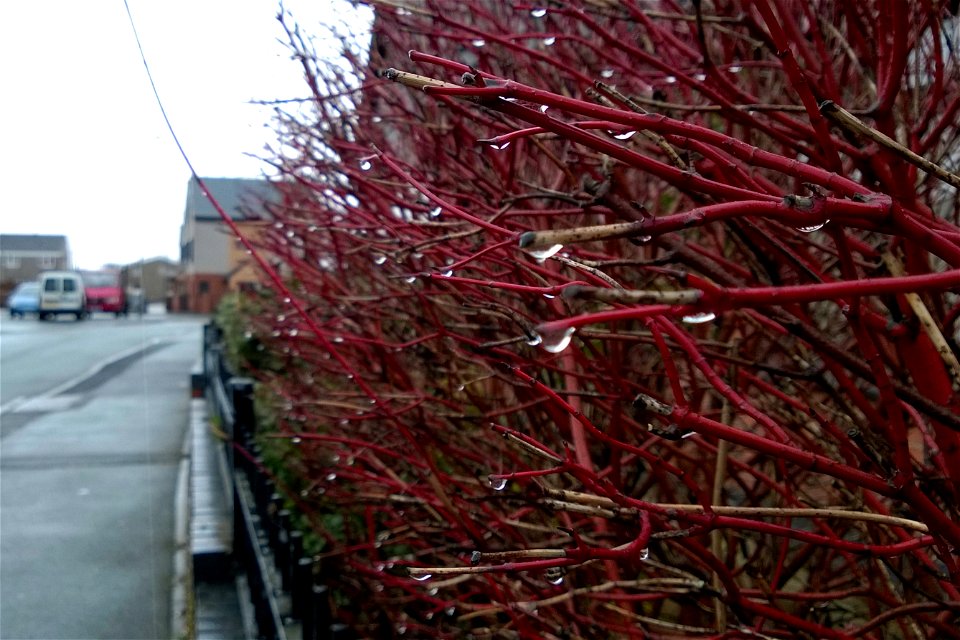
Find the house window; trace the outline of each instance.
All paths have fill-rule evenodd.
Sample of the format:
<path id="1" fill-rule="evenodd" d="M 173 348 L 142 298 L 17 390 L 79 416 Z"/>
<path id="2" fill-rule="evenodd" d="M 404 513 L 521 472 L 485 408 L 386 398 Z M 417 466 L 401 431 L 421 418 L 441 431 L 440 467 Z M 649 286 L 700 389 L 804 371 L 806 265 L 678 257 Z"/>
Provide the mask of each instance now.
<path id="1" fill-rule="evenodd" d="M 12 269 L 18 269 L 21 265 L 21 259 L 17 256 L 12 256 L 8 255 L 3 257 L 3 264 L 5 268 Z"/>
<path id="2" fill-rule="evenodd" d="M 205 294 L 209 292 L 209 283 L 206 281 L 201 281 L 199 284 L 199 293 L 201 294 Z"/>
<path id="3" fill-rule="evenodd" d="M 43 269 L 52 269 L 56 267 L 56 258 L 52 256 L 42 256 L 40 259 L 40 267 Z"/>

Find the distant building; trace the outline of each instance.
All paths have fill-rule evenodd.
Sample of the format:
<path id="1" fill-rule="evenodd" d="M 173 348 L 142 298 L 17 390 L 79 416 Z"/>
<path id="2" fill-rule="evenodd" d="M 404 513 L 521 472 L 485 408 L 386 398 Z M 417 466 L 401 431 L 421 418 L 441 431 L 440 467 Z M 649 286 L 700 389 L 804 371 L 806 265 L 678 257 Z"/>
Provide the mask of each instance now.
<path id="1" fill-rule="evenodd" d="M 0 234 L 0 298 L 5 298 L 9 291 L 20 282 L 36 280 L 41 271 L 70 269 L 71 261 L 66 235 L 28 235 Z"/>
<path id="2" fill-rule="evenodd" d="M 239 269 L 235 247 L 236 240 L 209 199 L 204 194 L 196 180 L 191 179 L 188 184 L 186 203 L 180 241 L 182 271 L 175 281 L 171 304 L 172 311 L 210 313 L 214 311 L 220 299 L 227 290 L 230 276 Z M 202 178 L 213 197 L 232 219 L 242 224 L 250 222 L 270 220 L 269 203 L 279 203 L 280 197 L 275 187 L 267 180 L 219 178 Z"/>
<path id="3" fill-rule="evenodd" d="M 181 271 L 178 262 L 162 257 L 139 261 L 125 266 L 121 270 L 127 293 L 128 299 L 136 297 L 144 305 L 163 303 L 168 306 L 172 303 L 172 299 L 175 282 Z"/>

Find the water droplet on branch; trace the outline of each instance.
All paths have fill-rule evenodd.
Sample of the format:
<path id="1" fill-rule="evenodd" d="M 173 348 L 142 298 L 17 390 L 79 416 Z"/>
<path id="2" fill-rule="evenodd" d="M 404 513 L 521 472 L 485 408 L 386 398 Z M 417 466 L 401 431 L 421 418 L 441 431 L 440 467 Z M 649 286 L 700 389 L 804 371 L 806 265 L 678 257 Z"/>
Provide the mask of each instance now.
<path id="1" fill-rule="evenodd" d="M 551 353 L 559 353 L 568 347 L 575 332 L 573 326 L 549 331 L 539 331 L 538 334 L 541 339 L 541 346 L 547 351 Z"/>
<path id="2" fill-rule="evenodd" d="M 486 44 L 485 40 L 479 38 L 471 40 L 471 44 L 475 47 L 482 47 Z"/>
<path id="3" fill-rule="evenodd" d="M 716 317 L 716 314 L 712 312 L 707 311 L 705 312 L 701 312 L 685 315 L 682 317 L 682 321 L 688 324 L 701 324 L 713 321 Z"/>
<path id="4" fill-rule="evenodd" d="M 826 219 L 823 223 L 816 224 L 805 226 L 798 227 L 797 230 L 803 233 L 811 233 L 819 230 L 823 228 L 830 221 Z"/>
<path id="5" fill-rule="evenodd" d="M 614 69 L 603 69 L 600 73 L 601 77 L 605 79 L 608 79 L 614 76 Z"/>
<path id="6" fill-rule="evenodd" d="M 544 18 L 547 14 L 547 8 L 537 7 L 531 10 L 530 15 L 535 18 Z"/>
<path id="7" fill-rule="evenodd" d="M 507 478 L 497 477 L 491 475 L 488 478 L 488 484 L 493 490 L 497 491 L 501 491 L 505 489 L 507 485 Z"/>
<path id="8" fill-rule="evenodd" d="M 633 137 L 637 132 L 632 130 L 630 131 L 623 132 L 619 134 L 615 134 L 614 137 L 619 140 L 627 140 Z"/>
<path id="9" fill-rule="evenodd" d="M 541 249 L 528 249 L 527 253 L 533 257 L 538 262 L 542 263 L 543 262 L 557 253 L 563 248 L 563 244 L 555 244 L 549 247 Z"/>
<path id="10" fill-rule="evenodd" d="M 548 37 L 543 40 L 543 44 L 546 46 L 552 46 L 556 41 L 556 37 L 550 36 L 552 37 Z"/>
<path id="11" fill-rule="evenodd" d="M 411 576 L 414 580 L 422 582 L 428 580 L 432 578 L 432 574 L 426 573 L 422 574 L 414 575 Z"/>
<path id="12" fill-rule="evenodd" d="M 372 167 L 372 163 L 368 160 L 364 159 L 359 162 L 359 168 L 363 171 L 369 171 Z"/>
<path id="13" fill-rule="evenodd" d="M 442 207 L 438 206 L 434 208 L 429 212 L 430 216 L 435 218 L 440 216 L 442 212 Z"/>

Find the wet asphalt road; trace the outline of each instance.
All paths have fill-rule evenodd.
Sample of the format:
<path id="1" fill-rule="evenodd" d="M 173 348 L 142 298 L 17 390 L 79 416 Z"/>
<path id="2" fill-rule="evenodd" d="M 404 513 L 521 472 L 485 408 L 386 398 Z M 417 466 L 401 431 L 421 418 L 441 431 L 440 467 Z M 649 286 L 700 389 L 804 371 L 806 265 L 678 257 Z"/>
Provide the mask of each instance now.
<path id="1" fill-rule="evenodd" d="M 202 318 L 167 316 L 120 319 L 104 316 L 80 323 L 0 320 L 0 639 L 170 638 L 175 483 L 188 419 L 190 369 L 200 358 Z"/>

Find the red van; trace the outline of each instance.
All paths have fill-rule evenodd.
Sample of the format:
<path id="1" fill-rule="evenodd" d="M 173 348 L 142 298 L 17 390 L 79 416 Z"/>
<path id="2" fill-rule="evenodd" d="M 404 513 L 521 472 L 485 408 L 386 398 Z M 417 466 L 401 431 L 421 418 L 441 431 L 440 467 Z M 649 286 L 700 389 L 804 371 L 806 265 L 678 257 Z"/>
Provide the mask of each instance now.
<path id="1" fill-rule="evenodd" d="M 120 271 L 83 271 L 82 275 L 86 296 L 86 309 L 88 314 L 95 312 L 103 312 L 112 313 L 119 317 L 127 313 L 127 307 L 125 293 L 122 284 Z"/>

